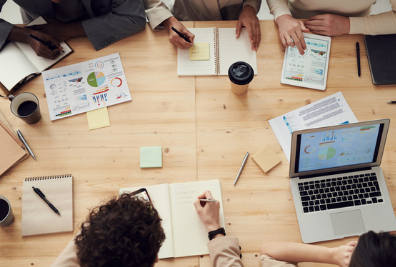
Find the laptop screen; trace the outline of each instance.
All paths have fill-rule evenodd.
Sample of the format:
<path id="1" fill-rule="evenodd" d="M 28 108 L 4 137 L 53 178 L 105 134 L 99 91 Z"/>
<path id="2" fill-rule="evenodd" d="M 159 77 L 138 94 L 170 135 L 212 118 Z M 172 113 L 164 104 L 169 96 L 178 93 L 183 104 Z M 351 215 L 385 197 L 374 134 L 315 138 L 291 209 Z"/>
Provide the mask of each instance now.
<path id="1" fill-rule="evenodd" d="M 334 129 L 327 131 L 323 131 L 304 133 L 297 136 L 296 171 L 297 173 L 311 171 L 355 165 L 375 162 L 377 159 L 379 147 L 383 129 L 383 124 L 369 124 L 371 125 L 358 126 L 346 128 Z"/>

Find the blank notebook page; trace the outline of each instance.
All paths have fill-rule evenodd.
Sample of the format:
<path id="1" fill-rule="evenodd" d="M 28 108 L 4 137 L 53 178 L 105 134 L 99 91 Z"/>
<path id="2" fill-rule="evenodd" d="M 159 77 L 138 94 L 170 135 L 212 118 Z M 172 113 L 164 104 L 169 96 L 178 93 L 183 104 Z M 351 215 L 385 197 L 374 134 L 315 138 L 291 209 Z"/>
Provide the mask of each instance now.
<path id="1" fill-rule="evenodd" d="M 255 76 L 257 73 L 257 64 L 256 51 L 252 51 L 247 30 L 244 27 L 242 30 L 239 38 L 237 40 L 235 32 L 235 28 L 218 28 L 219 38 L 219 65 L 220 69 L 219 71 L 219 75 L 228 75 L 228 70 L 231 65 L 232 64 L 238 61 L 243 61 L 249 64 L 253 68 Z"/>
<path id="2" fill-rule="evenodd" d="M 189 49 L 182 49 L 178 48 L 178 67 L 177 74 L 181 76 L 186 75 L 216 75 L 215 50 L 215 28 L 189 28 L 188 30 L 195 35 L 194 43 L 209 43 L 210 59 L 206 61 L 189 61 Z"/>
<path id="3" fill-rule="evenodd" d="M 170 192 L 172 208 L 173 228 L 173 232 L 175 257 L 179 257 L 197 255 L 203 255 L 209 253 L 207 246 L 208 241 L 208 233 L 206 228 L 199 218 L 193 203 L 197 198 L 197 196 L 203 193 L 207 190 L 210 190 L 214 198 L 220 202 L 220 224 L 223 228 L 225 226 L 220 182 L 219 180 L 211 180 L 207 181 L 186 183 L 170 184 Z"/>

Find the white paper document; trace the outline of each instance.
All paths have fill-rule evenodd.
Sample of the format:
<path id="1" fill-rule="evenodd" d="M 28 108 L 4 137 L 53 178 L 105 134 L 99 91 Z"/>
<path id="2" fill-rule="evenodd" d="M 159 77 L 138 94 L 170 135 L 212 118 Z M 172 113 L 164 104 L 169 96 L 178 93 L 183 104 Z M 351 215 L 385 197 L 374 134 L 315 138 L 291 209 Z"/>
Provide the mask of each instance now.
<path id="1" fill-rule="evenodd" d="M 293 111 L 270 120 L 269 123 L 277 138 L 287 158 L 290 163 L 291 140 L 291 136 L 293 131 L 342 124 L 359 122 L 350 108 L 341 92 L 338 92 L 334 94 Z"/>
<path id="2" fill-rule="evenodd" d="M 48 106 L 51 120 L 55 120 L 97 109 L 121 103 L 132 100 L 121 61 L 120 55 L 117 53 L 111 55 L 59 68 L 42 72 Z"/>

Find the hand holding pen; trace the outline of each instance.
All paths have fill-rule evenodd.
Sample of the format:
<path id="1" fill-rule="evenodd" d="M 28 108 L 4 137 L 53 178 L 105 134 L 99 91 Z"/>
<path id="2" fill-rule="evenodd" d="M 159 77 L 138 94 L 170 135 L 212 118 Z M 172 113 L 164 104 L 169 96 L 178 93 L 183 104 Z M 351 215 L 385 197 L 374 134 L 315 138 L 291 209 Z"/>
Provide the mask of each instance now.
<path id="1" fill-rule="evenodd" d="M 205 191 L 203 194 L 199 195 L 195 201 L 194 200 L 194 205 L 196 209 L 196 211 L 200 219 L 205 225 L 208 230 L 209 231 L 213 231 L 218 229 L 221 227 L 220 224 L 219 214 L 220 206 L 220 202 L 215 200 L 212 195 L 210 191 Z"/>
<path id="2" fill-rule="evenodd" d="M 59 56 L 62 51 L 63 53 L 63 49 L 60 45 L 59 42 L 50 36 L 44 33 L 37 31 L 36 31 L 29 33 L 29 35 L 28 42 L 32 48 L 36 53 L 39 56 L 47 58 L 52 59 L 52 60 Z"/>
<path id="3" fill-rule="evenodd" d="M 195 36 L 195 35 L 188 31 L 176 18 L 172 17 L 170 17 L 170 18 L 164 21 L 164 26 L 168 29 L 169 33 L 169 41 L 174 45 L 179 48 L 184 49 L 190 48 L 193 44 Z"/>

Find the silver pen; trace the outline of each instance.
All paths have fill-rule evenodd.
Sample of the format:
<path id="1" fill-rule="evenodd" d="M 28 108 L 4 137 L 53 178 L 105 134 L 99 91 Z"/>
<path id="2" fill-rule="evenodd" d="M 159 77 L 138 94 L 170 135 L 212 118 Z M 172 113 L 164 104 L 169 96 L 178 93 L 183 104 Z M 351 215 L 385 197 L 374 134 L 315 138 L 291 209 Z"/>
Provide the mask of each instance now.
<path id="1" fill-rule="evenodd" d="M 217 200 L 209 198 L 210 199 L 199 199 L 200 201 L 205 202 L 217 202 Z"/>
<path id="2" fill-rule="evenodd" d="M 237 182 L 244 167 L 248 157 L 249 153 L 250 152 L 247 152 L 244 158 L 238 173 L 234 182 L 234 187 Z"/>
<path id="3" fill-rule="evenodd" d="M 34 159 L 35 161 L 36 159 L 31 149 L 24 138 L 22 134 L 19 130 L 17 130 L 17 134 L 19 138 L 23 143 L 27 149 L 29 153 Z"/>

